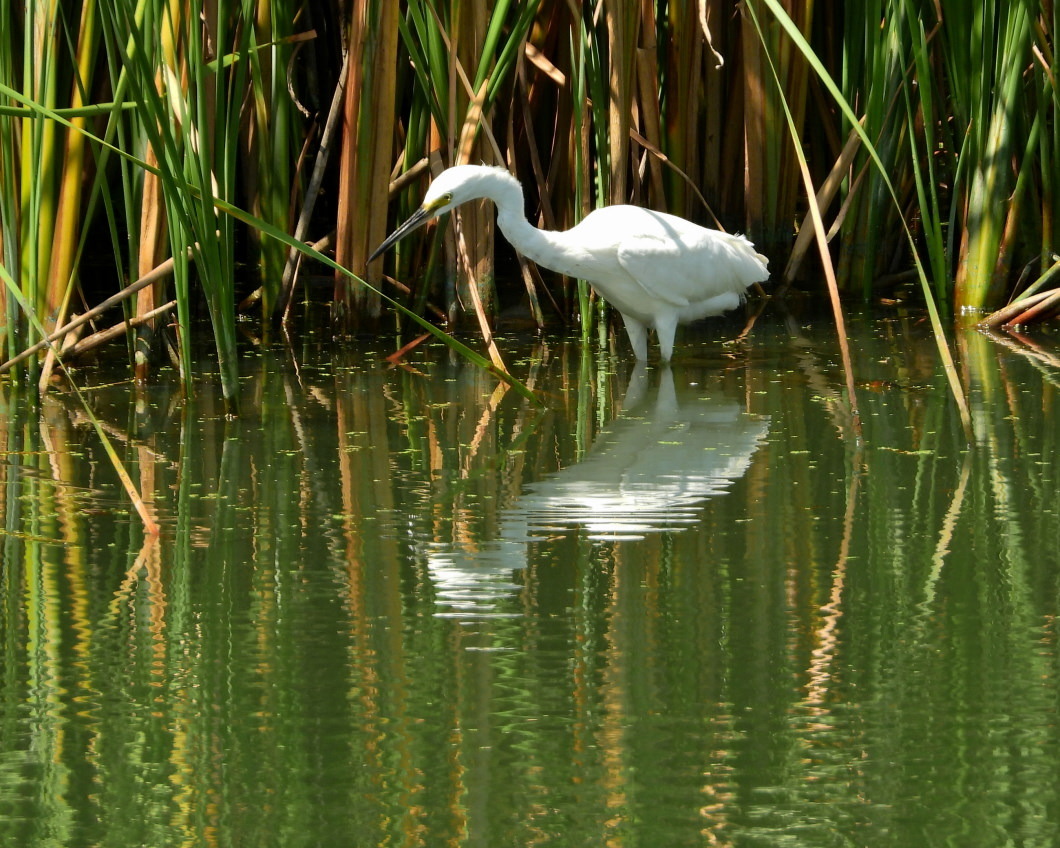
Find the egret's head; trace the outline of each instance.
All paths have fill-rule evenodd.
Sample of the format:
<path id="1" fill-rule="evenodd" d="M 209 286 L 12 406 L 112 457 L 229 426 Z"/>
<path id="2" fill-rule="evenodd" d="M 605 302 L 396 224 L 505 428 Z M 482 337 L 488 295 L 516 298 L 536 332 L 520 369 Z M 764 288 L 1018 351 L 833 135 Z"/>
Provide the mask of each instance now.
<path id="1" fill-rule="evenodd" d="M 422 208 L 428 211 L 431 217 L 439 216 L 466 202 L 491 195 L 490 186 L 494 184 L 498 178 L 503 179 L 508 178 L 508 172 L 502 168 L 479 165 L 458 165 L 447 169 L 438 175 L 429 186 L 422 203 Z"/>
<path id="2" fill-rule="evenodd" d="M 406 235 L 433 219 L 468 201 L 487 196 L 489 183 L 497 179 L 497 173 L 508 176 L 504 169 L 478 165 L 458 165 L 445 170 L 432 181 L 418 210 L 392 233 L 369 257 L 369 263 Z"/>

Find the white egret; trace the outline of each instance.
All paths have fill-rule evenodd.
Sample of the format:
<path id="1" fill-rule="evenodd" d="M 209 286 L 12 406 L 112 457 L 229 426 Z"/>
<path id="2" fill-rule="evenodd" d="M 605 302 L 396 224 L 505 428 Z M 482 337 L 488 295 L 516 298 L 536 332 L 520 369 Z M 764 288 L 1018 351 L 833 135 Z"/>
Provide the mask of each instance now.
<path id="1" fill-rule="evenodd" d="M 420 208 L 372 253 L 369 262 L 416 228 L 466 202 L 483 197 L 497 205 L 497 224 L 509 242 L 521 253 L 539 265 L 575 278 L 585 279 L 621 314 L 637 360 L 647 359 L 647 330 L 655 329 L 663 361 L 670 361 L 677 324 L 721 314 L 738 306 L 748 286 L 768 278 L 767 261 L 745 237 L 707 229 L 679 217 L 630 205 L 617 205 L 597 209 L 568 231 L 542 231 L 526 220 L 521 183 L 503 168 L 462 164 L 443 171 L 430 185 Z"/>

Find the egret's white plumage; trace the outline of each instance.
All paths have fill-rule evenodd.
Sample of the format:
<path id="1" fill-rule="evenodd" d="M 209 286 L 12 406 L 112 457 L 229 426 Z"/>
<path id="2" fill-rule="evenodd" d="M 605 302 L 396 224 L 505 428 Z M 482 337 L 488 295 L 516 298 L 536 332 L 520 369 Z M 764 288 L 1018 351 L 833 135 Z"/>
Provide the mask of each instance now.
<path id="1" fill-rule="evenodd" d="M 510 243 L 525 256 L 542 266 L 573 277 L 587 280 L 622 316 L 636 356 L 641 360 L 647 359 L 647 329 L 656 330 L 663 361 L 670 361 L 676 326 L 736 308 L 750 284 L 768 279 L 767 261 L 745 237 L 707 229 L 679 217 L 630 205 L 609 206 L 594 211 L 575 227 L 565 231 L 539 231 L 526 220 L 522 186 L 508 171 L 497 167 L 462 165 L 444 170 L 430 185 L 419 210 L 381 244 L 369 261 L 423 223 L 473 199 L 488 198 L 497 205 L 497 224 Z"/>

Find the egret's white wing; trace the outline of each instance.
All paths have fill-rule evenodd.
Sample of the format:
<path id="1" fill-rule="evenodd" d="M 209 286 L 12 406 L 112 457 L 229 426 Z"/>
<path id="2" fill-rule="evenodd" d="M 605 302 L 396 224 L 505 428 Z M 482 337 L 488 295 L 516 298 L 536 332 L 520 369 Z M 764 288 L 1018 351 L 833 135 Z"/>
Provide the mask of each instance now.
<path id="1" fill-rule="evenodd" d="M 745 238 L 703 228 L 679 218 L 661 213 L 647 213 L 643 219 L 643 232 L 624 238 L 617 249 L 618 262 L 654 302 L 680 309 L 707 301 L 727 293 L 743 294 L 750 285 L 768 278 L 764 260 Z"/>
<path id="2" fill-rule="evenodd" d="M 627 238 L 619 245 L 616 255 L 619 264 L 636 283 L 639 291 L 643 293 L 643 302 L 638 304 L 638 311 L 643 314 L 653 314 L 655 305 L 663 305 L 678 309 L 688 306 L 696 291 L 696 287 L 681 284 L 683 279 L 687 284 L 687 257 L 682 255 L 680 246 L 672 241 L 647 234 Z"/>

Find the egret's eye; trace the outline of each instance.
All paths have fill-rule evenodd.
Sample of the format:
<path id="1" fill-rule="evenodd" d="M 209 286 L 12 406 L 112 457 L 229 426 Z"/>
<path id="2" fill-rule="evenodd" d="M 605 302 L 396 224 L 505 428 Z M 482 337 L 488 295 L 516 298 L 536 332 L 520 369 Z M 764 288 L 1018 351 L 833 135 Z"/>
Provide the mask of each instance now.
<path id="1" fill-rule="evenodd" d="M 453 199 L 452 193 L 446 193 L 435 198 L 424 206 L 425 211 L 432 213 L 436 213 L 439 210 L 451 204 Z"/>

